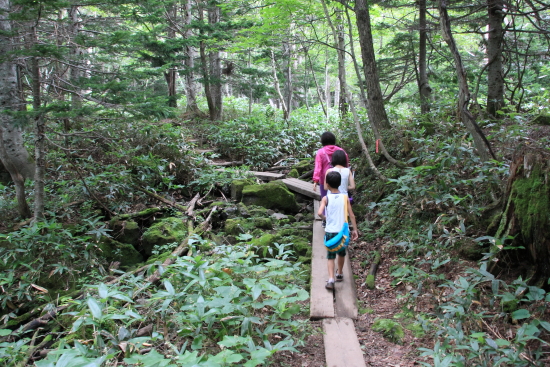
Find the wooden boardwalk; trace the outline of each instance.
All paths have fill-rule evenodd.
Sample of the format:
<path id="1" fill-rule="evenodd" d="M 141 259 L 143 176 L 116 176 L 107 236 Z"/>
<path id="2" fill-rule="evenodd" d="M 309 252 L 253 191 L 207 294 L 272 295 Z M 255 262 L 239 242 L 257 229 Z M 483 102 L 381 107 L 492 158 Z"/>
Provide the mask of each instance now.
<path id="1" fill-rule="evenodd" d="M 282 180 L 289 189 L 289 190 L 294 191 L 307 196 L 316 200 L 320 200 L 320 191 L 318 187 L 316 191 L 313 191 L 313 184 L 296 178 L 286 178 Z"/>
<path id="2" fill-rule="evenodd" d="M 322 319 L 326 362 L 326 367 L 365 367 L 364 357 L 358 340 L 353 321 L 358 315 L 355 283 L 349 259 L 350 251 L 348 252 L 343 271 L 345 281 L 335 283 L 335 291 L 331 292 L 325 288 L 327 277 L 327 265 L 326 250 L 323 239 L 325 232 L 317 215 L 313 225 L 312 254 L 312 268 L 310 302 L 310 319 Z M 319 206 L 319 201 L 315 200 L 314 206 L 316 213 Z"/>

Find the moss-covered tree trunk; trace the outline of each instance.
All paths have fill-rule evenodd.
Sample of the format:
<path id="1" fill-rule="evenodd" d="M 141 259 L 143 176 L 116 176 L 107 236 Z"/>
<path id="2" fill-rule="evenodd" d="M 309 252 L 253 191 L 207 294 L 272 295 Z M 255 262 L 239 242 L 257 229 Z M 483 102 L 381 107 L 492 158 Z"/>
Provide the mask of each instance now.
<path id="1" fill-rule="evenodd" d="M 504 238 L 508 236 L 514 236 L 514 244 L 525 247 L 533 266 L 531 284 L 545 285 L 550 275 L 550 152 L 538 149 L 533 149 L 525 147 L 517 152 L 511 164 L 510 171 L 506 193 L 504 210 L 497 233 L 495 238 Z M 508 263 L 510 267 L 517 265 Z"/>

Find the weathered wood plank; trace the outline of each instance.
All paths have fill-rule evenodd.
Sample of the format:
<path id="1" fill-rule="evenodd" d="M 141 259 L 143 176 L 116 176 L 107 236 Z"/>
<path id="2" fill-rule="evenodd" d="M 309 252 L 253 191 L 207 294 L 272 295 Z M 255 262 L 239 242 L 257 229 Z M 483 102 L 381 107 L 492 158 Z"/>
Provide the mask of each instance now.
<path id="1" fill-rule="evenodd" d="M 351 265 L 350 257 L 353 253 L 353 250 L 348 248 L 343 270 L 344 278 L 344 282 L 336 282 L 335 295 L 336 295 L 335 306 L 335 315 L 338 317 L 343 317 L 353 319 L 357 319 L 358 314 L 355 283 L 353 276 Z"/>
<path id="2" fill-rule="evenodd" d="M 295 178 L 287 178 L 282 180 L 287 186 L 290 190 L 295 191 L 302 194 L 312 198 L 316 200 L 320 200 L 320 193 L 318 188 L 317 191 L 313 191 L 313 184 L 308 182 L 303 181 Z"/>
<path id="3" fill-rule="evenodd" d="M 321 218 L 317 215 L 319 209 L 320 203 L 320 201 L 318 200 L 314 200 L 314 220 L 321 220 Z"/>
<path id="4" fill-rule="evenodd" d="M 326 289 L 325 286 L 328 274 L 327 271 L 327 264 L 326 251 L 323 240 L 324 234 L 324 230 L 321 225 L 321 221 L 314 221 L 313 225 L 312 254 L 312 270 L 311 283 L 310 306 L 310 318 L 314 319 L 325 318 L 331 318 L 335 316 L 333 300 L 333 292 Z"/>
<path id="5" fill-rule="evenodd" d="M 336 318 L 332 319 L 324 319 L 322 323 L 323 325 L 324 337 L 323 335 L 326 361 L 326 367 L 366 367 L 363 354 L 357 336 L 353 320 L 346 318 Z"/>
<path id="6" fill-rule="evenodd" d="M 285 174 L 268 172 L 251 171 L 255 176 L 256 177 L 262 180 L 267 181 L 271 181 L 285 178 Z"/>

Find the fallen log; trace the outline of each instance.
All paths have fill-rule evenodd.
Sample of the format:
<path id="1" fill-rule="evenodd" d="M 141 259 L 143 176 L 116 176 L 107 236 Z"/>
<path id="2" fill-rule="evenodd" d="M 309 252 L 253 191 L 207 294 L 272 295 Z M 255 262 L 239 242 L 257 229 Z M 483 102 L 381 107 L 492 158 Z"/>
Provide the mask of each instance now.
<path id="1" fill-rule="evenodd" d="M 188 205 L 188 208 L 186 213 L 189 217 L 193 217 L 194 212 L 194 208 L 197 202 L 200 198 L 200 193 L 197 193 Z"/>
<path id="2" fill-rule="evenodd" d="M 164 198 L 159 195 L 149 191 L 145 189 L 138 186 L 134 186 L 134 188 L 152 197 L 161 202 L 178 209 L 184 212 L 186 212 L 188 208 L 187 208 L 176 203 L 174 203 Z"/>
<path id="3" fill-rule="evenodd" d="M 365 282 L 368 288 L 370 289 L 374 289 L 375 287 L 375 279 L 377 270 L 381 260 L 380 252 L 375 250 L 373 253 L 374 257 L 373 261 L 370 266 L 369 273 L 366 278 Z"/>
<path id="4" fill-rule="evenodd" d="M 314 170 L 311 170 L 303 174 L 299 177 L 298 178 L 300 179 L 304 179 L 313 177 Z"/>

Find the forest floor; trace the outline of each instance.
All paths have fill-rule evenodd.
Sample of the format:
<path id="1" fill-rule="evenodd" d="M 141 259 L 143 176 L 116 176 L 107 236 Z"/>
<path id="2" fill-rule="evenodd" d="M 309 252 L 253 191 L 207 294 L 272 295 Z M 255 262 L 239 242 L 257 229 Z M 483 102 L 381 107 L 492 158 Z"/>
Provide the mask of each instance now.
<path id="1" fill-rule="evenodd" d="M 383 250 L 386 240 L 379 239 L 371 243 L 362 241 L 352 244 L 351 263 L 356 285 L 359 313 L 358 318 L 355 322 L 356 331 L 363 352 L 366 365 L 376 367 L 397 367 L 418 366 L 420 361 L 426 362 L 430 360 L 418 355 L 418 348 L 433 348 L 434 340 L 429 336 L 416 338 L 412 331 L 405 329 L 405 336 L 401 344 L 391 342 L 380 333 L 372 330 L 372 324 L 377 319 L 394 319 L 395 315 L 402 314 L 406 307 L 399 303 L 399 295 L 407 291 L 403 285 L 391 286 L 390 268 L 397 260 L 397 254 L 392 251 L 387 252 Z M 321 321 L 310 321 L 313 331 L 304 339 L 305 346 L 298 348 L 298 353 L 283 352 L 276 355 L 273 365 L 284 367 L 325 367 L 325 357 Z M 364 281 L 368 273 L 370 264 L 367 260 L 369 255 L 375 250 L 382 252 L 382 261 L 377 272 L 375 289 L 371 290 L 366 287 Z M 429 302 L 419 302 L 414 307 L 414 313 L 428 313 L 433 311 L 433 305 Z"/>

